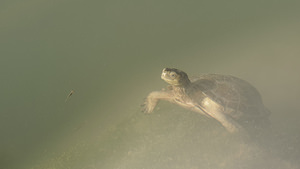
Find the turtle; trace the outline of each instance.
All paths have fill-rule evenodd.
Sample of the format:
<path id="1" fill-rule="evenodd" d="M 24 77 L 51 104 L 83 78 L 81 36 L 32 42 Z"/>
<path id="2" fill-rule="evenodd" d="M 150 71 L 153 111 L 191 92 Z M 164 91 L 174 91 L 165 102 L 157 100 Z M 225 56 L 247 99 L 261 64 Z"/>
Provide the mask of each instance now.
<path id="1" fill-rule="evenodd" d="M 183 107 L 218 121 L 229 133 L 238 133 L 245 132 L 245 127 L 255 127 L 262 123 L 266 123 L 270 112 L 264 105 L 260 94 L 255 87 L 253 87 L 250 83 L 246 81 L 231 75 L 213 74 L 202 74 L 199 76 L 193 78 L 189 78 L 185 72 L 175 68 L 164 68 L 162 71 L 161 78 L 170 85 L 167 88 L 160 91 L 153 91 L 145 99 L 143 111 L 146 113 L 152 113 L 159 100 L 165 100 Z"/>

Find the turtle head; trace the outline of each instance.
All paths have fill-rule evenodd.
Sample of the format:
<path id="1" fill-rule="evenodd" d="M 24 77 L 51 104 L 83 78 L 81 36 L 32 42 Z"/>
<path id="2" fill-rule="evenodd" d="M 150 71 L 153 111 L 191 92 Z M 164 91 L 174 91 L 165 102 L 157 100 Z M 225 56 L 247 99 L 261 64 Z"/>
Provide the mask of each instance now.
<path id="1" fill-rule="evenodd" d="M 189 79 L 187 74 L 184 72 L 180 70 L 173 68 L 164 68 L 161 75 L 161 78 L 165 81 L 171 85 L 181 87 L 185 87 L 191 83 Z"/>

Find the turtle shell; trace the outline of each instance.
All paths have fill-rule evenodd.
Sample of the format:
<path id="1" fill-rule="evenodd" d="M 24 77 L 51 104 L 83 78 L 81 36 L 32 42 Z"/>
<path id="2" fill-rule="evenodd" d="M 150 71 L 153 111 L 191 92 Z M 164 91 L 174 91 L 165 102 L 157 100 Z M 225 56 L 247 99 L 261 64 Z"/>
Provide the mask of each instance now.
<path id="1" fill-rule="evenodd" d="M 224 113 L 229 116 L 238 121 L 245 121 L 261 119 L 268 116 L 269 112 L 263 104 L 262 99 L 258 91 L 249 83 L 243 80 L 233 76 L 228 75 L 210 74 L 205 74 L 198 77 L 191 78 L 191 84 L 186 90 L 187 94 L 197 106 L 199 106 L 205 109 L 205 104 L 207 100 L 214 103 L 213 106 L 218 106 L 218 109 L 222 109 Z"/>

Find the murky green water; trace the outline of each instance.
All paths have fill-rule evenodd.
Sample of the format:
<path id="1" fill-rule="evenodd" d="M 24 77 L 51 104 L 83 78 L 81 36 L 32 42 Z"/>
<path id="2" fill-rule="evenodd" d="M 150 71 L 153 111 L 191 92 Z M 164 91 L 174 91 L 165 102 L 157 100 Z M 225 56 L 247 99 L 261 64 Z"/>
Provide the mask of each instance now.
<path id="1" fill-rule="evenodd" d="M 225 2 L 199 1 L 121 1 L 37 0 L 0 1 L 0 69 L 1 75 L 0 138 L 0 169 L 94 169 L 103 168 L 126 169 L 183 169 L 240 168 L 244 169 L 261 168 L 299 168 L 300 148 L 299 119 L 300 79 L 299 72 L 300 40 L 299 3 L 291 1 L 276 2 L 272 1 Z M 192 76 L 202 73 L 214 73 L 231 74 L 242 78 L 252 83 L 261 93 L 266 106 L 273 112 L 270 118 L 271 128 L 263 137 L 252 142 L 246 142 L 229 134 L 215 121 L 168 103 L 161 102 L 151 115 L 142 114 L 140 106 L 149 92 L 160 89 L 166 85 L 160 78 L 161 70 L 165 67 L 174 67 L 182 69 Z M 67 102 L 64 101 L 71 90 L 76 91 Z"/>

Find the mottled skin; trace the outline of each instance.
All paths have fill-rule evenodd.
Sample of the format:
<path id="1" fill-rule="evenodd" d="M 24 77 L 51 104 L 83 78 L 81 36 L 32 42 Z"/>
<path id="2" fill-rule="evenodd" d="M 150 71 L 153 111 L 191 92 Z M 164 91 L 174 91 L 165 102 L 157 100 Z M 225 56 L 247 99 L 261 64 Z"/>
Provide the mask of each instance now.
<path id="1" fill-rule="evenodd" d="M 244 132 L 244 125 L 249 124 L 254 126 L 260 122 L 264 121 L 260 119 L 267 119 L 269 112 L 264 106 L 260 95 L 254 87 L 247 82 L 238 78 L 229 75 L 209 74 L 202 75 L 196 78 L 191 81 L 186 73 L 180 70 L 172 68 L 164 68 L 160 77 L 170 85 L 167 90 L 157 91 L 151 92 L 146 98 L 144 110 L 145 113 L 151 113 L 157 104 L 159 100 L 165 100 L 179 105 L 183 107 L 199 113 L 208 117 L 216 119 L 219 122 L 231 133 Z"/>

